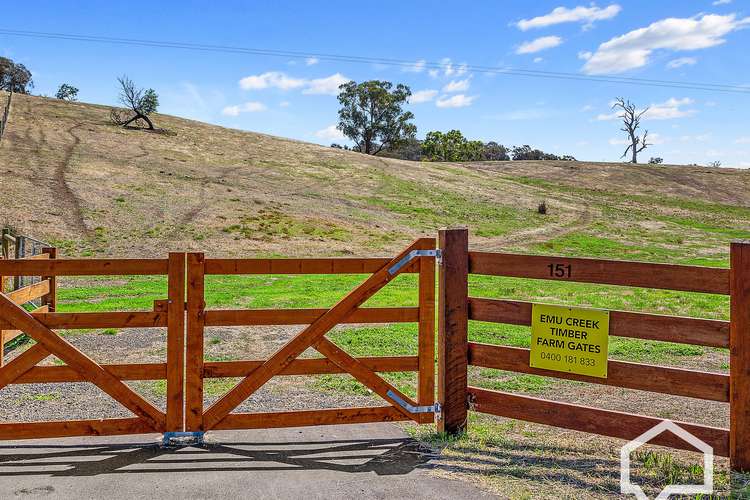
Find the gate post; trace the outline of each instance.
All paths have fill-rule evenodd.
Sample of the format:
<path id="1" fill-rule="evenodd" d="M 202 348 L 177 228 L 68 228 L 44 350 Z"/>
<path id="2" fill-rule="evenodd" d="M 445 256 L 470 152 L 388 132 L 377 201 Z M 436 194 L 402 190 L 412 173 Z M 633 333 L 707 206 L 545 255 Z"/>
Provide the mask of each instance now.
<path id="1" fill-rule="evenodd" d="M 750 241 L 736 241 L 731 243 L 730 252 L 730 292 L 731 296 L 730 315 L 730 459 L 731 469 L 739 471 L 750 471 Z"/>
<path id="2" fill-rule="evenodd" d="M 439 230 L 439 246 L 441 253 L 441 263 L 439 267 L 438 314 L 439 329 L 438 364 L 438 395 L 441 406 L 441 417 L 438 421 L 438 431 L 456 435 L 465 431 L 467 423 L 467 403 L 468 331 L 468 228 L 456 228 Z"/>
<path id="3" fill-rule="evenodd" d="M 178 432 L 183 431 L 184 410 L 184 372 L 185 324 L 185 253 L 170 252 L 168 258 L 168 290 L 167 323 L 168 327 L 167 336 L 167 399 L 166 432 Z"/>
<path id="4" fill-rule="evenodd" d="M 187 305 L 186 354 L 185 374 L 186 402 L 185 431 L 198 433 L 203 431 L 203 385 L 205 304 L 204 289 L 205 261 L 203 253 L 187 253 Z"/>

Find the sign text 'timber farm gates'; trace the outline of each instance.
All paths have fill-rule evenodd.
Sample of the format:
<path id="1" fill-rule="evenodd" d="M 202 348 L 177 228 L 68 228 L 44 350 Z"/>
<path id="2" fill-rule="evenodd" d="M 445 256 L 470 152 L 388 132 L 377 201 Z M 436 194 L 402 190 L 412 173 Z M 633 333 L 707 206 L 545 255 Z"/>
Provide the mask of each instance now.
<path id="1" fill-rule="evenodd" d="M 603 378 L 607 378 L 608 339 L 609 335 L 609 311 L 539 304 L 532 304 L 530 367 L 566 372 Z"/>

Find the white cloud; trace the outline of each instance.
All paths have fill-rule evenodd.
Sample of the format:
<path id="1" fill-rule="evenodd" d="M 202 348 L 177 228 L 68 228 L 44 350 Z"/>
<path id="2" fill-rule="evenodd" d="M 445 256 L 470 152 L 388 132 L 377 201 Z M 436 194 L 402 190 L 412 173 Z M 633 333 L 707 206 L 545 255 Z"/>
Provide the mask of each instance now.
<path id="1" fill-rule="evenodd" d="M 681 109 L 685 106 L 688 106 L 694 103 L 693 99 L 687 98 L 679 99 L 671 98 L 663 103 L 656 104 L 652 104 L 644 115 L 644 118 L 657 120 L 681 118 L 690 116 L 696 113 L 696 110 L 692 109 Z"/>
<path id="2" fill-rule="evenodd" d="M 245 90 L 261 90 L 270 88 L 274 88 L 286 91 L 288 90 L 302 88 L 304 94 L 318 94 L 337 95 L 339 91 L 338 86 L 350 80 L 340 73 L 336 73 L 328 77 L 308 80 L 309 79 L 291 77 L 281 72 L 273 71 L 257 75 L 252 75 L 241 79 L 239 83 L 241 88 Z"/>
<path id="3" fill-rule="evenodd" d="M 415 104 L 419 103 L 428 102 L 434 99 L 437 95 L 439 91 L 432 89 L 427 89 L 413 92 L 409 100 L 410 104 Z"/>
<path id="4" fill-rule="evenodd" d="M 581 109 L 582 112 L 585 112 L 592 111 L 594 108 L 595 107 L 589 104 L 585 104 Z"/>
<path id="5" fill-rule="evenodd" d="M 738 20 L 735 14 L 725 15 L 706 14 L 699 17 L 687 18 L 669 18 L 657 21 L 644 28 L 637 29 L 602 43 L 592 55 L 586 57 L 587 61 L 583 68 L 583 72 L 589 74 L 607 74 L 620 73 L 646 65 L 653 51 L 660 49 L 676 51 L 704 49 L 725 43 L 723 36 L 750 23 L 750 17 Z"/>
<path id="6" fill-rule="evenodd" d="M 535 57 L 533 60 L 534 63 L 539 63 L 543 61 L 543 58 L 541 57 Z"/>
<path id="7" fill-rule="evenodd" d="M 423 59 L 421 59 L 412 64 L 404 66 L 402 69 L 405 72 L 420 73 L 425 70 L 426 61 Z"/>
<path id="8" fill-rule="evenodd" d="M 671 69 L 675 69 L 687 65 L 694 65 L 697 63 L 697 59 L 693 57 L 682 57 L 680 58 L 674 59 L 668 62 L 667 67 Z"/>
<path id="9" fill-rule="evenodd" d="M 316 57 L 310 57 L 305 59 L 305 64 L 308 66 L 310 66 L 318 64 L 321 61 Z"/>
<path id="10" fill-rule="evenodd" d="M 239 84 L 242 89 L 247 90 L 260 90 L 268 88 L 277 88 L 283 90 L 288 90 L 301 87 L 305 85 L 305 79 L 292 78 L 281 72 L 272 71 L 257 75 L 248 76 L 240 80 Z"/>
<path id="11" fill-rule="evenodd" d="M 441 96 L 436 102 L 436 106 L 440 108 L 457 108 L 470 106 L 473 102 L 478 96 L 467 96 L 463 94 L 457 94 L 449 97 L 447 96 Z"/>
<path id="12" fill-rule="evenodd" d="M 734 142 L 737 144 L 750 144 L 750 136 L 743 136 L 745 137 L 740 137 L 735 140 Z"/>
<path id="13" fill-rule="evenodd" d="M 583 22 L 585 27 L 589 27 L 596 21 L 610 19 L 614 17 L 621 11 L 621 7 L 615 3 L 605 8 L 600 8 L 592 4 L 590 7 L 580 6 L 571 9 L 564 7 L 558 7 L 554 9 L 549 13 L 545 15 L 519 21 L 516 25 L 520 30 L 524 31 L 535 28 L 541 28 L 563 23 L 578 22 Z"/>
<path id="14" fill-rule="evenodd" d="M 346 140 L 346 136 L 339 130 L 335 124 L 333 124 L 315 132 L 314 135 L 320 139 L 332 141 L 337 140 Z"/>
<path id="15" fill-rule="evenodd" d="M 684 106 L 689 106 L 695 102 L 689 98 L 675 99 L 677 98 L 671 98 L 662 103 L 651 104 L 646 112 L 643 116 L 644 119 L 660 120 L 681 118 L 691 116 L 696 113 L 696 109 L 683 109 Z M 597 115 L 595 119 L 599 121 L 614 120 L 620 119 L 621 111 L 617 110 L 611 113 Z"/>
<path id="16" fill-rule="evenodd" d="M 714 6 L 726 5 L 732 3 L 732 0 L 716 0 L 711 4 Z"/>
<path id="17" fill-rule="evenodd" d="M 459 77 L 467 73 L 468 67 L 466 63 L 462 63 L 458 65 L 455 65 L 450 58 L 442 58 L 439 64 L 439 68 L 435 68 L 428 70 L 428 74 L 432 77 L 435 78 L 441 75 L 441 74 L 446 77 Z"/>
<path id="18" fill-rule="evenodd" d="M 242 113 L 248 113 L 265 111 L 267 108 L 263 103 L 255 101 L 251 101 L 238 105 L 228 106 L 222 109 L 222 114 L 226 116 L 237 116 Z"/>
<path id="19" fill-rule="evenodd" d="M 303 91 L 304 94 L 315 94 L 338 95 L 339 91 L 339 86 L 350 81 L 351 80 L 340 73 L 336 73 L 328 77 L 310 80 L 306 85 L 306 87 Z"/>
<path id="20" fill-rule="evenodd" d="M 285 108 L 290 106 L 292 104 L 288 101 L 282 101 L 279 103 L 279 107 Z"/>
<path id="21" fill-rule="evenodd" d="M 525 54 L 534 53 L 558 46 L 563 42 L 562 38 L 557 36 L 544 36 L 523 43 L 517 48 L 516 53 L 519 54 Z"/>
<path id="22" fill-rule="evenodd" d="M 470 77 L 462 80 L 452 80 L 447 84 L 443 87 L 442 91 L 446 93 L 464 92 L 468 90 L 470 86 Z"/>

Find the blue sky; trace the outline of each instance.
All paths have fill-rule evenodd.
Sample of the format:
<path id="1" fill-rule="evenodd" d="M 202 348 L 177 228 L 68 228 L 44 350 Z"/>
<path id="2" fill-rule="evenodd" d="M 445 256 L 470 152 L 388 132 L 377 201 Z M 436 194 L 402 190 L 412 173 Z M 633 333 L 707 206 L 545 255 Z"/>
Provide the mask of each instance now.
<path id="1" fill-rule="evenodd" d="M 415 114 L 419 137 L 431 130 L 460 129 L 469 139 L 493 140 L 508 145 L 530 144 L 545 150 L 593 161 L 617 161 L 624 147 L 618 121 L 610 119 L 610 103 L 615 96 L 627 97 L 641 107 L 652 106 L 643 121 L 655 143 L 641 157 L 660 156 L 670 163 L 707 163 L 718 159 L 725 166 L 750 167 L 750 126 L 747 121 L 750 94 L 481 73 L 463 65 L 527 69 L 582 74 L 749 86 L 750 4 L 746 0 L 584 2 L 523 2 L 519 1 L 427 2 L 382 1 L 366 6 L 344 2 L 277 2 L 76 2 L 62 8 L 59 2 L 13 3 L 2 8 L 0 29 L 80 34 L 406 60 L 415 64 L 403 66 L 107 44 L 0 35 L 0 54 L 26 64 L 34 73 L 35 93 L 53 95 L 59 83 L 67 82 L 79 87 L 81 101 L 108 104 L 117 102 L 116 77 L 125 73 L 142 86 L 154 88 L 160 94 L 162 112 L 223 125 L 325 144 L 342 141 L 335 129 L 337 118 L 336 83 L 347 80 L 381 79 L 409 84 L 415 95 L 409 107 Z M 419 62 L 442 63 L 432 71 Z"/>

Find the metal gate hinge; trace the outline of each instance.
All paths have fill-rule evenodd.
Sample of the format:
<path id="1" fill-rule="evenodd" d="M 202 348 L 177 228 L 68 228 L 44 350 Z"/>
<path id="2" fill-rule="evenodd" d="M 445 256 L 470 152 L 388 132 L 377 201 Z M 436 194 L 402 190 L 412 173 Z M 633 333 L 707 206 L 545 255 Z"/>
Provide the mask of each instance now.
<path id="1" fill-rule="evenodd" d="M 440 404 L 436 402 L 434 405 L 426 406 L 414 406 L 410 404 L 391 390 L 387 391 L 387 395 L 410 413 L 416 414 L 417 413 L 441 413 L 441 408 Z"/>
<path id="2" fill-rule="evenodd" d="M 395 275 L 398 271 L 410 262 L 415 258 L 420 257 L 434 257 L 438 260 L 438 264 L 440 264 L 441 258 L 441 251 L 438 249 L 431 249 L 429 250 L 413 250 L 406 255 L 390 268 L 389 267 L 388 271 L 391 276 Z"/>

